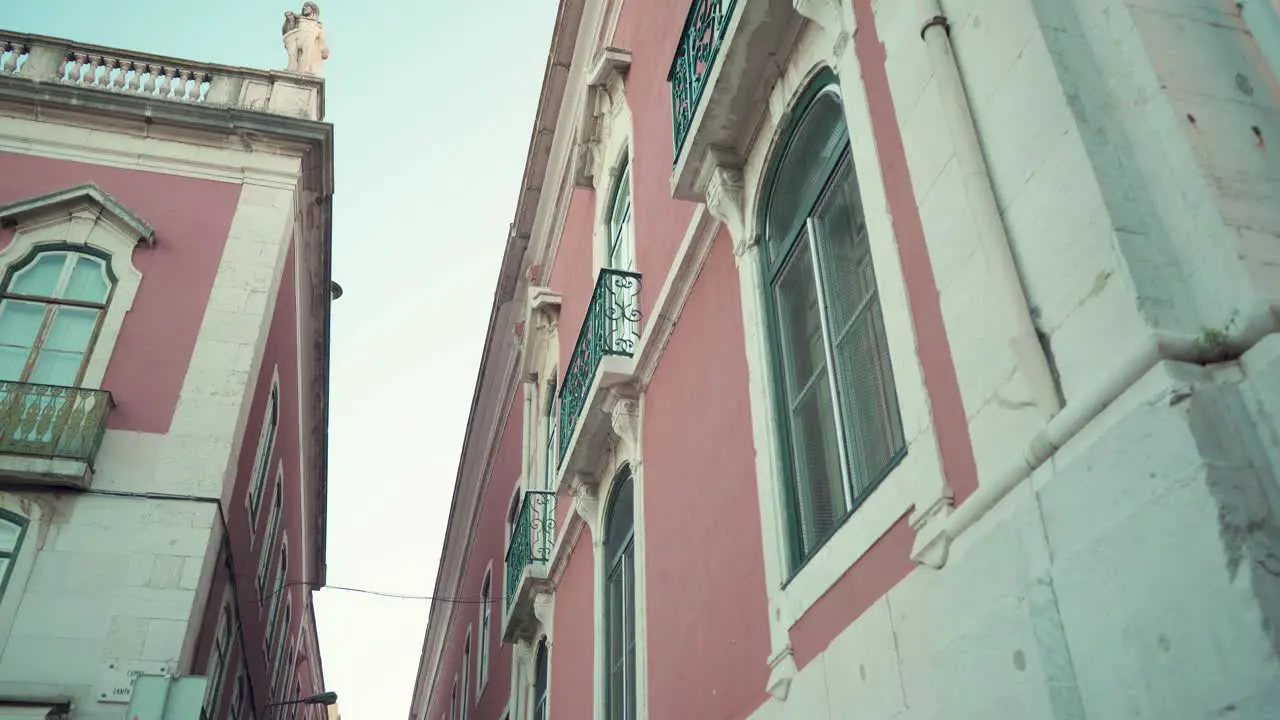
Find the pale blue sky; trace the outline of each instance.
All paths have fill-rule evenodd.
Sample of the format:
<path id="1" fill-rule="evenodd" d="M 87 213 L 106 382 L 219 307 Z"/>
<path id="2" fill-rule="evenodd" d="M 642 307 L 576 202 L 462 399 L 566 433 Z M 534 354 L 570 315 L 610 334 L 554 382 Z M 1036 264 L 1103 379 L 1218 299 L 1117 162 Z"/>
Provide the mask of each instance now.
<path id="1" fill-rule="evenodd" d="M 334 275 L 347 293 L 335 305 L 333 324 L 328 562 L 330 583 L 425 596 L 432 588 L 498 265 L 518 191 L 556 7 L 555 0 L 320 1 L 332 55 L 326 66 L 328 120 L 335 124 Z M 282 69 L 285 58 L 280 36 L 283 11 L 300 9 L 302 0 L 218 0 L 214 2 L 135 1 L 122 5 L 89 0 L 0 0 L 0 27 L 228 65 Z M 384 720 L 406 717 L 428 610 L 428 603 L 322 590 L 316 602 L 327 684 L 339 694 L 344 720 Z"/>

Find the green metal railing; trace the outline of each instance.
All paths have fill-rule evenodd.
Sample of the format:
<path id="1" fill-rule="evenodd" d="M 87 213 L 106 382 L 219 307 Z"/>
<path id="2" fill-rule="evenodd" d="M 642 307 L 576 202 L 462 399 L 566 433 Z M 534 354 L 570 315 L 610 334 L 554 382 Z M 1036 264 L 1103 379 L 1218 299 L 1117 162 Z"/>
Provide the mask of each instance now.
<path id="1" fill-rule="evenodd" d="M 92 464 L 105 433 L 107 416 L 113 404 L 109 391 L 5 381 L 0 381 L 0 453 L 41 457 L 79 460 Z"/>
<path id="2" fill-rule="evenodd" d="M 679 40 L 668 76 L 672 96 L 673 142 L 674 158 L 679 158 L 696 112 L 737 0 L 693 0 Z"/>
<path id="3" fill-rule="evenodd" d="M 524 496 L 519 515 L 513 528 L 506 556 L 506 608 L 516 598 L 519 582 L 526 568 L 532 563 L 544 563 L 549 562 L 555 539 L 555 493 L 550 491 L 527 491 Z"/>
<path id="4" fill-rule="evenodd" d="M 641 274 L 633 272 L 606 268 L 601 270 L 559 392 L 558 462 L 562 466 L 601 359 L 609 355 L 632 357 L 639 342 Z"/>

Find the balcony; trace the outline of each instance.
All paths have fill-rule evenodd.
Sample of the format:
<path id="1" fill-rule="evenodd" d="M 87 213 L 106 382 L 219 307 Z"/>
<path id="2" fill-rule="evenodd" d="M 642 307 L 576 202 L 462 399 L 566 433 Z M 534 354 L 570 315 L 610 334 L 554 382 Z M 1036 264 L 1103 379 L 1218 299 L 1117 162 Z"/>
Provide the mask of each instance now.
<path id="1" fill-rule="evenodd" d="M 503 639 L 508 642 L 531 638 L 535 635 L 536 621 L 533 609 L 533 597 L 549 588 L 547 569 L 555 541 L 556 521 L 556 493 L 549 491 L 526 491 L 517 520 L 513 528 L 506 556 L 506 567 Z"/>
<path id="2" fill-rule="evenodd" d="M 286 72 L 223 66 L 93 45 L 52 37 L 14 33 L 0 29 L 0 83 L 11 78 L 34 81 L 25 91 L 38 98 L 65 87 L 186 105 L 242 109 L 309 119 L 322 119 L 324 111 L 323 81 L 316 77 Z"/>
<path id="3" fill-rule="evenodd" d="M 674 54 L 668 76 L 671 92 L 674 155 L 671 188 L 674 197 L 701 203 L 713 164 L 740 166 L 751 135 L 768 106 L 769 94 L 784 64 L 778 60 L 789 52 L 803 23 L 803 17 L 793 9 L 793 0 L 693 0 Z"/>
<path id="4" fill-rule="evenodd" d="M 90 482 L 94 460 L 105 432 L 107 417 L 114 403 L 108 391 L 5 381 L 0 381 L 0 476 L 5 482 L 35 485 L 52 485 L 86 488 Z"/>
<path id="5" fill-rule="evenodd" d="M 640 306 L 641 274 L 605 268 L 600 272 L 559 392 L 558 441 L 559 483 L 561 487 L 573 473 L 594 471 L 604 447 L 604 434 L 611 430 L 608 404 L 612 401 L 608 389 L 632 381 L 634 374 L 634 355 L 639 344 L 641 315 Z"/>

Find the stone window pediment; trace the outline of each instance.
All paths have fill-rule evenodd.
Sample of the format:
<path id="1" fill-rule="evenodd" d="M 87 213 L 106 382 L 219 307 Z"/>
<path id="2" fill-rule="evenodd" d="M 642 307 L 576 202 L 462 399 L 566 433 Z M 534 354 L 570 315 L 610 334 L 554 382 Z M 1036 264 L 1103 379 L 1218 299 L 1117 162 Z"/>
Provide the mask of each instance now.
<path id="1" fill-rule="evenodd" d="M 0 227 L 16 230 L 11 242 L 0 251 L 0 277 L 13 278 L 44 253 L 78 253 L 85 256 L 102 258 L 113 286 L 104 304 L 99 328 L 89 348 L 83 371 L 75 385 L 82 388 L 99 389 L 126 314 L 131 308 L 143 276 L 133 263 L 133 253 L 138 246 L 153 247 L 156 241 L 156 232 L 151 224 L 96 184 L 85 183 L 0 205 Z"/>

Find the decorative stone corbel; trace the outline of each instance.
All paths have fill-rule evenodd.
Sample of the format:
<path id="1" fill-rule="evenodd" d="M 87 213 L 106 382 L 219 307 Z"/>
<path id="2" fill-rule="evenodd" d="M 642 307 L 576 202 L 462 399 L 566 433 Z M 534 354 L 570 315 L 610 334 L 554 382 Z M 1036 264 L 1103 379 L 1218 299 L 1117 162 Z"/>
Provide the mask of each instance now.
<path id="1" fill-rule="evenodd" d="M 784 647 L 769 659 L 770 673 L 766 688 L 770 695 L 780 702 L 784 702 L 787 698 L 792 681 L 799 671 L 794 659 L 794 654 L 791 644 L 787 643 Z"/>
<path id="2" fill-rule="evenodd" d="M 570 479 L 568 485 L 568 491 L 573 503 L 573 511 L 586 523 L 592 534 L 593 543 L 599 537 L 598 528 L 598 521 L 600 504 L 595 485 L 585 473 L 575 473 Z"/>
<path id="3" fill-rule="evenodd" d="M 542 630 L 542 634 L 546 635 L 548 648 L 552 647 L 554 612 L 554 597 L 552 593 L 541 592 L 534 595 L 533 600 L 533 612 Z"/>
<path id="4" fill-rule="evenodd" d="M 950 487 L 945 487 L 942 492 L 927 505 L 919 506 L 908 520 L 910 526 L 915 533 L 915 540 L 911 554 L 912 560 L 918 564 L 940 570 L 945 565 L 949 551 L 950 537 L 945 533 L 946 522 L 954 506 L 954 494 Z"/>
<path id="5" fill-rule="evenodd" d="M 545 287 L 531 286 L 528 290 L 528 295 L 523 322 L 519 323 L 516 337 L 522 346 L 521 375 L 527 378 L 537 374 L 541 369 L 546 349 L 555 345 L 553 341 L 558 327 L 558 321 L 561 302 L 561 296 Z"/>
<path id="6" fill-rule="evenodd" d="M 726 225 L 733 239 L 736 255 L 739 245 L 745 243 L 748 235 L 745 219 L 744 196 L 744 184 L 742 172 L 738 168 L 716 165 L 711 171 L 709 180 L 706 187 L 706 205 L 709 212 L 718 220 Z"/>
<path id="7" fill-rule="evenodd" d="M 620 92 L 621 82 L 629 71 L 632 56 L 629 51 L 611 47 L 601 48 L 585 78 L 585 90 L 577 135 L 573 169 L 574 184 L 579 187 L 596 188 L 604 160 L 602 146 L 603 139 L 608 135 L 611 120 L 616 111 L 615 92 Z"/>
<path id="8" fill-rule="evenodd" d="M 620 450 L 628 456 L 637 454 L 633 451 L 638 448 L 640 424 L 639 413 L 639 402 L 635 397 L 620 394 L 611 389 L 612 399 L 610 410 L 610 418 L 612 430 L 619 440 Z"/>

